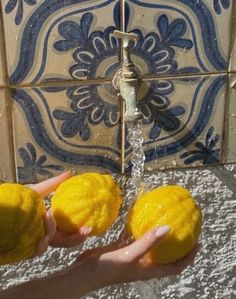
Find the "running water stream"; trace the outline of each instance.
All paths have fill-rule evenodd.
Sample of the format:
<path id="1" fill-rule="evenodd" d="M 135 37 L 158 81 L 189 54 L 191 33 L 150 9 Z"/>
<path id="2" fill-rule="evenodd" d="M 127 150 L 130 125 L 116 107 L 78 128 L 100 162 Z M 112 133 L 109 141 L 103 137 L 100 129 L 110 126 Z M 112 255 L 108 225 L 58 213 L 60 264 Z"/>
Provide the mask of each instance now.
<path id="1" fill-rule="evenodd" d="M 143 181 L 144 170 L 145 156 L 143 148 L 142 126 L 142 122 L 140 121 L 136 121 L 134 122 L 127 122 L 128 132 L 128 134 L 127 139 L 130 144 L 131 150 L 131 162 L 132 166 L 131 172 L 130 187 L 131 187 L 133 192 L 134 192 L 133 196 L 134 196 L 133 200 L 142 194 L 145 190 L 144 179 Z"/>

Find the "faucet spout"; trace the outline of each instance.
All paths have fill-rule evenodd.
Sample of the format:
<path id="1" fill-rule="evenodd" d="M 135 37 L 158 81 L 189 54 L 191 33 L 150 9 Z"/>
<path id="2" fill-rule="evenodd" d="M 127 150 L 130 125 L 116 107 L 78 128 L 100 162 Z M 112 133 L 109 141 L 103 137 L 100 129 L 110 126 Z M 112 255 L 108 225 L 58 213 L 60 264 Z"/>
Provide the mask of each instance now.
<path id="1" fill-rule="evenodd" d="M 124 114 L 125 121 L 136 121 L 141 118 L 142 115 L 139 110 L 137 106 L 137 98 L 140 81 L 139 77 L 134 64 L 131 59 L 130 48 L 138 37 L 135 33 L 127 33 L 116 30 L 114 32 L 115 37 L 122 39 L 123 57 L 122 68 L 118 70 L 114 77 L 113 81 L 113 85 L 115 89 L 119 92 L 125 103 L 125 116 Z"/>

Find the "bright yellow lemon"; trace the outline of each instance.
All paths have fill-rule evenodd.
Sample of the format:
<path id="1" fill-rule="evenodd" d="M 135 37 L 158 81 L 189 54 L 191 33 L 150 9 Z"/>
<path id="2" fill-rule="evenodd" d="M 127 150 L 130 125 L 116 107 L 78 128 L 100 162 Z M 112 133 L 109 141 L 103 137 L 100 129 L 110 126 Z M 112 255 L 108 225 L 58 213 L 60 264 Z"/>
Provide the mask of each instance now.
<path id="1" fill-rule="evenodd" d="M 197 242 L 201 231 L 201 212 L 195 201 L 188 190 L 177 185 L 175 186 L 165 186 L 157 188 L 143 195 L 138 199 L 129 212 L 127 225 L 129 232 L 133 235 L 135 239 L 139 239 L 146 232 L 152 228 L 159 226 L 168 225 L 170 226 L 170 230 L 167 234 L 148 254 L 152 261 L 159 264 L 164 264 L 176 262 L 190 252 Z"/>
<path id="2" fill-rule="evenodd" d="M 99 235 L 105 232 L 113 223 L 116 219 L 118 215 L 122 200 L 120 194 L 120 189 L 114 180 L 111 175 L 107 175 L 96 173 L 87 173 L 75 176 L 67 180 L 60 185 L 52 198 L 52 209 L 58 228 L 62 231 L 68 233 L 76 232 L 81 226 L 87 226 L 92 227 L 91 235 Z"/>
<path id="3" fill-rule="evenodd" d="M 4 264 L 13 263 L 31 257 L 35 252 L 38 241 L 45 235 L 44 220 L 46 211 L 43 199 L 34 191 L 28 187 L 16 184 L 3 183 L 5 184 L 0 185 L 0 265 Z"/>

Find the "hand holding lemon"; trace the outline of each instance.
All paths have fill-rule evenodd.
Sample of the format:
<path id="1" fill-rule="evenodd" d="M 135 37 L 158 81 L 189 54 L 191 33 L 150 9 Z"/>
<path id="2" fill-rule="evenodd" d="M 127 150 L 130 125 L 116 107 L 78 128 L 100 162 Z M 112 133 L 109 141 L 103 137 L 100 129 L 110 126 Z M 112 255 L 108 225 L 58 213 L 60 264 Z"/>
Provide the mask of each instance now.
<path id="1" fill-rule="evenodd" d="M 188 254 L 197 243 L 201 230 L 201 212 L 195 201 L 188 190 L 182 187 L 177 186 L 163 186 L 147 193 L 140 197 L 129 211 L 127 226 L 129 232 L 136 240 L 140 238 L 151 229 L 167 225 L 171 228 L 166 236 L 155 246 L 149 251 L 148 256 L 152 262 L 160 264 L 174 263 Z M 70 234 L 84 224 L 92 228 L 91 235 L 99 235 L 105 232 L 114 222 L 118 215 L 121 203 L 120 190 L 118 186 L 110 175 L 104 175 L 97 173 L 87 173 L 71 178 L 60 185 L 52 199 L 52 210 L 59 229 Z"/>
<path id="2" fill-rule="evenodd" d="M 48 295 L 48 287 L 50 291 L 50 299 L 57 298 L 59 293 L 61 298 L 78 297 L 102 287 L 123 283 L 164 277 L 179 274 L 193 261 L 197 251 L 196 244 L 201 228 L 201 212 L 187 190 L 177 186 L 168 186 L 155 189 L 141 196 L 130 210 L 127 225 L 129 231 L 137 240 L 128 245 L 121 240 L 111 245 L 84 251 L 68 270 L 35 282 L 32 286 L 30 282 L 2 292 L 3 298 L 15 298 L 20 294 L 25 298 L 31 298 L 33 290 L 35 298 L 43 298 Z M 99 174 L 90 174 L 79 176 L 70 179 L 70 174 L 62 175 L 33 186 L 34 191 L 22 186 L 12 186 L 5 194 L 8 198 L 0 199 L 0 214 L 4 215 L 2 207 L 8 202 L 14 213 L 5 215 L 0 222 L 0 234 L 4 236 L 0 243 L 0 263 L 12 262 L 29 257 L 38 246 L 36 239 L 50 232 L 54 244 L 66 246 L 78 244 L 86 235 L 86 229 L 82 235 L 83 228 L 90 227 L 92 234 L 100 234 L 110 227 L 117 217 L 121 202 L 119 188 L 110 176 L 101 178 Z M 44 196 L 51 192 L 66 179 L 69 179 L 59 187 L 54 196 L 52 207 L 61 230 L 66 232 L 56 231 L 54 217 L 45 218 L 45 208 L 42 204 L 42 199 L 38 194 Z M 19 235 L 8 233 L 10 228 Z M 39 241 L 47 246 L 48 242 L 42 242 L 47 236 Z M 21 220 L 24 213 L 25 220 Z M 69 194 L 70 201 L 66 200 Z"/>
<path id="3" fill-rule="evenodd" d="M 52 204 L 51 206 L 58 228 L 65 233 L 72 233 L 82 226 L 91 227 L 91 235 L 99 235 L 106 232 L 106 231 L 115 221 L 118 215 L 122 201 L 120 194 L 120 188 L 115 182 L 111 175 L 108 175 L 96 173 L 86 173 L 72 177 L 60 185 L 52 198 Z"/>
<path id="4" fill-rule="evenodd" d="M 36 192 L 25 186 L 17 184 L 4 184 L 0 186 L 0 230 L 1 234 L 0 245 L 0 264 L 15 262 L 33 255 L 37 247 L 38 242 L 45 236 L 47 228 L 45 230 L 45 219 L 46 211 L 43 200 L 39 194 L 49 193 L 59 185 L 52 199 L 52 210 L 58 231 L 54 228 L 54 240 L 50 243 L 56 246 L 71 246 L 82 242 L 88 234 L 93 235 L 99 235 L 105 232 L 114 223 L 117 218 L 122 201 L 119 187 L 111 176 L 97 173 L 87 173 L 71 177 L 67 175 L 52 184 L 46 181 L 35 186 Z M 129 212 L 127 227 L 129 232 L 138 240 L 148 231 L 159 226 L 168 225 L 171 229 L 160 242 L 149 251 L 148 256 L 152 262 L 160 264 L 173 263 L 185 256 L 196 245 L 201 229 L 201 212 L 188 190 L 178 186 L 165 186 L 146 193 L 138 199 Z M 48 187 L 43 187 L 44 191 L 40 189 L 41 184 Z"/>
<path id="5" fill-rule="evenodd" d="M 41 254 L 47 250 L 48 245 L 56 247 L 68 247 L 77 245 L 85 240 L 88 234 L 88 228 L 82 227 L 72 234 L 63 233 L 57 230 L 55 221 L 50 210 L 46 212 L 43 197 L 54 191 L 62 182 L 71 177 L 71 173 L 68 171 L 59 175 L 29 187 L 18 184 L 4 184 L 0 185 L 0 265 L 17 262 Z"/>
<path id="6" fill-rule="evenodd" d="M 42 253 L 47 249 L 48 244 L 55 247 L 70 247 L 78 244 L 84 241 L 89 234 L 94 235 L 98 235 L 104 233 L 113 223 L 116 219 L 121 205 L 120 189 L 111 176 L 94 173 L 88 173 L 72 177 L 70 173 L 68 172 L 59 176 L 29 187 L 18 184 L 0 184 L 0 265 L 17 262 Z M 47 212 L 44 203 L 43 197 L 56 189 L 60 185 L 52 199 L 52 207 L 53 213 Z"/>
<path id="7" fill-rule="evenodd" d="M 182 187 L 175 185 L 177 186 L 163 186 L 155 189 L 143 195 L 138 199 L 129 212 L 127 227 L 129 232 L 137 239 L 143 236 L 146 232 L 157 226 L 169 225 L 170 230 L 166 236 L 155 246 L 149 251 L 148 256 L 153 263 L 164 264 L 173 263 L 179 260 L 189 253 L 197 243 L 201 230 L 201 212 L 195 201 L 188 190 Z"/>

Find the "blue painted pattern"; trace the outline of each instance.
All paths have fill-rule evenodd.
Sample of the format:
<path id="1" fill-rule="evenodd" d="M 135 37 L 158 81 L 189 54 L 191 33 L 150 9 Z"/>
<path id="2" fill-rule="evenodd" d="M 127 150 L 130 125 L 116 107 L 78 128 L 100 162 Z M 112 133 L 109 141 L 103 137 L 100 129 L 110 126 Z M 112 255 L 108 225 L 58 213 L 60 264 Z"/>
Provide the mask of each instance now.
<path id="1" fill-rule="evenodd" d="M 67 88 L 67 96 L 70 101 L 70 105 L 71 111 L 66 110 L 57 109 L 53 111 L 53 117 L 58 120 L 62 121 L 61 132 L 64 137 L 70 138 L 74 136 L 79 133 L 82 140 L 86 141 L 90 138 L 91 134 L 91 130 L 89 124 L 93 125 L 97 125 L 102 122 L 105 126 L 110 127 L 116 126 L 120 120 L 120 116 L 119 107 L 113 104 L 107 103 L 100 98 L 96 85 L 90 86 L 83 85 L 81 86 L 73 86 Z"/>
<path id="2" fill-rule="evenodd" d="M 90 79 L 97 78 L 97 71 L 101 63 L 103 63 L 111 57 L 115 57 L 113 64 L 109 65 L 104 74 L 104 77 L 112 77 L 119 67 L 118 57 L 120 44 L 113 34 L 114 30 L 119 27 L 119 23 L 114 26 L 110 26 L 103 31 L 94 31 L 91 33 L 91 27 L 94 18 L 92 13 L 87 13 L 82 16 L 80 23 L 73 21 L 65 21 L 60 23 L 58 30 L 63 39 L 58 41 L 54 44 L 54 48 L 60 52 L 67 52 L 75 49 L 72 55 L 75 62 L 70 68 L 70 74 L 73 79 Z M 191 40 L 184 38 L 186 30 L 186 25 L 183 19 L 177 19 L 170 23 L 168 17 L 163 14 L 157 20 L 157 28 L 160 34 L 151 33 L 144 36 L 140 30 L 133 30 L 138 36 L 138 42 L 132 47 L 132 53 L 146 62 L 150 73 L 155 73 L 160 75 L 174 73 L 181 73 L 186 71 L 199 72 L 199 69 L 191 67 L 184 69 L 178 69 L 178 65 L 175 59 L 175 54 L 174 47 L 187 49 L 191 49 L 193 45 Z M 117 124 L 119 120 L 119 108 L 100 99 L 95 85 L 89 92 L 85 85 L 81 87 L 68 87 L 67 92 L 68 98 L 72 101 L 70 106 L 73 112 L 58 110 L 54 111 L 53 116 L 57 119 L 62 121 L 61 133 L 67 137 L 72 137 L 79 133 L 83 140 L 89 139 L 91 133 L 87 122 L 89 122 L 94 125 L 103 122 L 109 127 Z M 178 106 L 168 108 L 170 102 L 168 97 L 174 89 L 172 82 L 163 80 L 161 82 L 157 81 L 153 81 L 150 87 L 150 92 L 144 98 L 139 101 L 139 108 L 145 117 L 144 124 L 153 123 L 153 127 L 150 132 L 150 139 L 157 139 L 162 129 L 166 131 L 173 131 L 178 129 L 180 125 L 178 117 L 184 113 L 184 107 Z M 119 13 L 119 7 L 117 4 L 114 11 L 114 20 Z M 58 78 L 46 78 L 43 82 L 55 82 Z M 126 11 L 129 12 L 129 6 L 126 4 Z"/>
<path id="3" fill-rule="evenodd" d="M 16 10 L 15 23 L 16 25 L 20 25 L 22 21 L 23 16 L 23 12 L 24 2 L 26 5 L 33 6 L 36 4 L 37 4 L 37 0 L 9 0 L 5 7 L 5 11 L 7 14 L 11 13 L 15 8 Z"/>
<path id="4" fill-rule="evenodd" d="M 44 163 L 48 160 L 47 159 L 46 155 L 41 155 L 37 160 L 37 155 L 36 150 L 32 143 L 27 143 L 26 145 L 27 149 L 21 147 L 18 149 L 18 153 L 23 162 L 23 166 L 18 166 L 17 168 L 19 180 L 25 182 L 27 181 L 32 182 L 36 182 L 38 178 L 38 174 L 44 177 L 48 177 L 48 178 L 53 176 L 53 172 L 51 171 L 62 171 L 65 169 L 62 165 L 46 164 Z"/>
<path id="5" fill-rule="evenodd" d="M 119 164 L 107 157 L 101 155 L 95 154 L 92 155 L 88 154 L 80 154 L 68 151 L 63 148 L 59 147 L 54 142 L 50 137 L 47 131 L 47 128 L 44 123 L 39 110 L 34 100 L 23 90 L 18 89 L 12 91 L 12 96 L 15 101 L 22 107 L 27 120 L 30 125 L 31 134 L 33 135 L 35 140 L 40 147 L 47 153 L 62 162 L 74 165 L 91 166 L 95 166 L 104 168 L 114 172 L 119 172 L 120 168 Z"/>
<path id="6" fill-rule="evenodd" d="M 214 9 L 216 13 L 220 15 L 222 11 L 222 7 L 224 9 L 228 9 L 230 6 L 231 1 L 229 0 L 213 0 Z"/>
<path id="7" fill-rule="evenodd" d="M 41 99 L 55 134 L 60 140 L 73 148 L 82 146 L 88 149 L 88 154 L 81 154 L 61 148 L 48 133 L 40 110 L 32 97 L 26 90 L 16 89 L 12 94 L 13 98 L 21 107 L 35 141 L 45 152 L 59 161 L 71 164 L 97 166 L 115 172 L 120 170 L 119 162 L 100 154 L 93 155 L 95 149 L 103 149 L 119 157 L 119 151 L 108 146 L 93 145 L 88 146 L 86 142 L 91 141 L 94 126 L 102 125 L 109 129 L 120 125 L 120 108 L 117 102 L 110 102 L 99 90 L 101 84 L 74 84 L 74 81 L 92 80 L 100 78 L 112 78 L 120 66 L 120 41 L 114 36 L 113 31 L 120 28 L 120 0 L 106 0 L 91 4 L 89 0 L 48 0 L 41 2 L 30 0 L 13 1 L 9 0 L 4 11 L 8 14 L 17 9 L 15 23 L 20 26 L 23 16 L 23 4 L 35 6 L 33 12 L 27 19 L 21 35 L 18 60 L 9 80 L 13 84 L 21 84 L 29 76 L 33 83 L 58 83 L 41 89 L 35 88 L 35 92 Z M 214 128 L 210 124 L 219 94 L 226 82 L 226 76 L 220 74 L 227 72 L 228 62 L 221 49 L 215 17 L 220 18 L 222 11 L 230 8 L 231 0 L 212 0 L 212 9 L 202 0 L 152 1 L 131 0 L 125 6 L 125 15 L 124 28 L 138 35 L 138 40 L 131 48 L 132 55 L 138 61 L 137 65 L 140 75 L 151 75 L 156 78 L 143 83 L 138 101 L 138 106 L 143 115 L 143 125 L 148 127 L 148 139 L 145 144 L 148 148 L 145 153 L 147 162 L 179 153 L 192 144 L 196 147 L 196 151 L 186 151 L 181 156 L 183 163 L 188 164 L 200 159 L 203 163 L 212 163 L 219 160 L 219 150 L 214 148 L 220 137 L 212 137 Z M 151 30 L 132 23 L 132 14 L 136 6 L 152 10 L 154 28 Z M 71 60 L 64 75 L 54 73 L 46 73 L 48 51 L 53 51 L 53 55 Z M 188 107 L 180 101 L 174 103 L 172 99 L 177 90 L 176 83 L 181 81 L 187 84 L 195 84 L 195 91 Z M 96 26 L 99 12 L 112 4 L 114 5 L 113 16 L 114 23 L 104 28 Z M 59 105 L 51 110 L 47 102 L 47 94 L 52 94 L 56 97 L 63 93 L 68 101 L 66 106 Z M 200 79 L 199 74 L 219 71 L 219 76 L 206 87 L 207 77 Z M 187 59 L 183 67 L 179 64 L 179 52 L 183 57 L 191 51 L 196 62 Z M 110 84 L 103 84 L 107 97 L 117 98 Z M 197 138 L 210 126 L 205 145 L 198 143 Z M 167 79 L 171 76 L 188 75 L 196 75 L 196 77 L 185 77 L 179 80 Z M 43 45 L 42 55 L 38 58 L 36 54 L 38 50 L 39 42 Z M 25 149 L 18 150 L 21 158 L 28 156 Z M 54 18 L 49 27 L 45 25 L 53 14 Z M 194 115 L 197 100 L 199 107 L 198 115 Z M 41 158 L 40 167 L 44 169 L 45 158 Z M 189 131 L 183 135 L 184 129 L 191 123 Z M 119 146 L 120 134 L 114 141 Z M 31 158 L 29 164 L 36 163 L 36 158 Z M 65 80 L 73 80 L 73 84 L 66 84 Z M 27 147 L 32 156 L 32 145 Z M 52 32 L 57 33 L 52 42 Z M 66 11 L 62 14 L 56 14 L 63 9 Z M 174 141 L 169 141 L 170 136 L 175 137 Z M 193 17 L 198 23 L 198 28 L 193 21 Z M 23 167 L 19 172 L 24 177 Z M 80 140 L 79 146 L 74 140 Z M 35 65 L 36 59 L 41 60 Z M 28 162 L 23 159 L 26 167 Z M 45 31 L 42 39 L 42 29 Z M 34 77 L 30 77 L 34 70 Z M 202 98 L 198 99 L 201 92 Z"/>
<path id="8" fill-rule="evenodd" d="M 205 140 L 205 144 L 200 143 L 202 142 L 197 142 L 194 144 L 196 148 L 195 150 L 192 150 L 185 153 L 180 156 L 184 161 L 185 165 L 191 164 L 197 161 L 202 161 L 203 165 L 218 164 L 220 160 L 220 150 L 219 148 L 215 148 L 220 139 L 220 135 L 216 134 L 213 138 L 214 128 L 210 127 L 207 133 Z"/>

